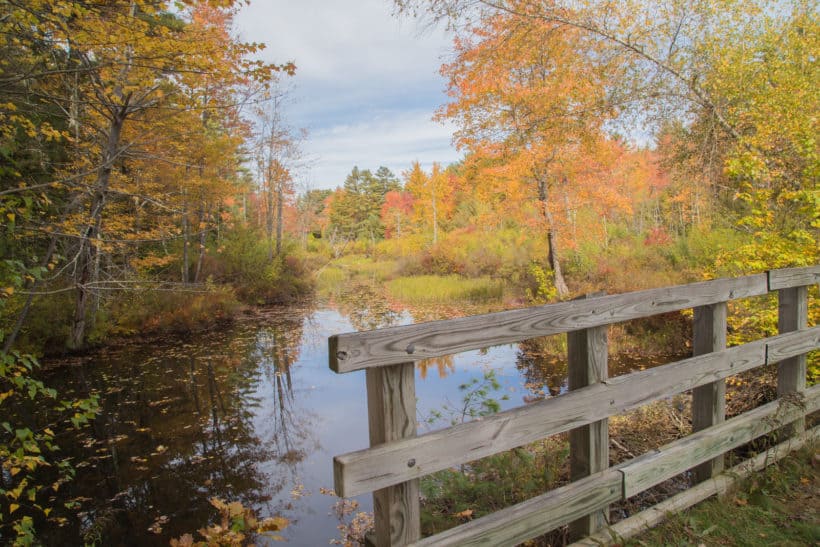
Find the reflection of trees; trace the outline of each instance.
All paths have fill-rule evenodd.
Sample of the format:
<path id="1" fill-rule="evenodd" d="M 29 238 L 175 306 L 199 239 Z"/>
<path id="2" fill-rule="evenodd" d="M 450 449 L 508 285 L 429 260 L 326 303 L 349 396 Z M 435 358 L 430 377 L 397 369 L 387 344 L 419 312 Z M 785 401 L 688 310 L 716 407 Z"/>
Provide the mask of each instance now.
<path id="1" fill-rule="evenodd" d="M 359 331 L 370 330 L 394 325 L 402 315 L 390 308 L 384 287 L 371 282 L 352 281 L 349 286 L 340 292 L 337 296 L 335 303 L 341 313 L 347 316 L 355 329 Z"/>
<path id="2" fill-rule="evenodd" d="M 447 355 L 447 356 L 425 359 L 417 362 L 416 365 L 422 379 L 426 379 L 429 368 L 436 367 L 437 369 L 439 378 L 444 378 L 455 371 L 454 359 L 454 355 Z"/>
<path id="3" fill-rule="evenodd" d="M 299 357 L 304 319 L 291 317 L 260 330 L 257 336 L 257 351 L 254 358 L 259 362 L 272 388 L 271 393 L 272 406 L 271 410 L 272 442 L 276 448 L 276 457 L 279 462 L 286 465 L 295 473 L 294 466 L 307 456 L 306 443 L 310 436 L 310 414 L 304 409 L 297 408 L 296 400 L 294 394 L 291 366 Z"/>
<path id="4" fill-rule="evenodd" d="M 272 473 L 263 463 L 275 461 L 280 466 L 289 450 L 304 454 L 305 421 L 298 418 L 289 366 L 298 357 L 301 319 L 272 327 L 260 338 L 253 332 L 212 333 L 189 346 L 143 347 L 124 348 L 120 354 L 109 355 L 90 366 L 73 367 L 73 378 L 62 378 L 79 395 L 93 390 L 101 393 L 101 414 L 92 426 L 70 439 L 59 439 L 60 446 L 79 463 L 77 479 L 60 489 L 61 502 L 84 497 L 84 516 L 61 529 L 43 530 L 45 544 L 75 544 L 83 532 L 99 532 L 103 544 L 155 545 L 204 526 L 215 512 L 208 501 L 212 497 L 241 501 L 248 506 L 260 506 L 291 485 L 286 473 Z M 258 396 L 269 380 L 273 387 L 275 439 L 260 438 L 256 429 L 259 408 L 267 408 L 269 395 Z M 160 537 L 146 531 L 161 514 L 170 518 Z"/>
<path id="5" fill-rule="evenodd" d="M 526 401 L 538 400 L 549 395 L 557 395 L 567 389 L 567 360 L 564 352 L 558 353 L 554 351 L 556 343 L 552 341 L 545 343 L 543 339 L 532 339 L 520 343 L 516 358 L 516 367 L 525 380 L 525 386 L 532 395 L 524 397 Z"/>
<path id="6" fill-rule="evenodd" d="M 544 398 L 547 394 L 556 395 L 568 390 L 566 348 L 565 337 L 554 336 L 523 341 L 520 345 L 516 358 L 516 367 L 525 379 L 525 387 L 532 393 L 524 399 L 530 401 Z M 627 352 L 609 355 L 607 360 L 609 377 L 612 377 L 668 363 L 687 356 L 673 353 L 649 356 Z"/>

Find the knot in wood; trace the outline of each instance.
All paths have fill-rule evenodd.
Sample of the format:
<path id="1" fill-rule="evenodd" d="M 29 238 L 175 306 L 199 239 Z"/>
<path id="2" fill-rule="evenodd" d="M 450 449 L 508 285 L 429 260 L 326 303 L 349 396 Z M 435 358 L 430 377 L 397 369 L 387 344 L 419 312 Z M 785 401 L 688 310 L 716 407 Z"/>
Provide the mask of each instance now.
<path id="1" fill-rule="evenodd" d="M 415 459 L 411 459 L 407 462 L 407 466 L 410 468 L 414 467 L 416 463 L 416 461 Z"/>
<path id="2" fill-rule="evenodd" d="M 348 356 L 348 353 L 345 351 L 338 351 L 336 355 L 337 359 L 340 361 L 346 360 Z"/>
<path id="3" fill-rule="evenodd" d="M 414 343 L 412 343 L 408 345 L 406 349 L 406 353 L 412 355 L 414 352 L 415 348 Z"/>

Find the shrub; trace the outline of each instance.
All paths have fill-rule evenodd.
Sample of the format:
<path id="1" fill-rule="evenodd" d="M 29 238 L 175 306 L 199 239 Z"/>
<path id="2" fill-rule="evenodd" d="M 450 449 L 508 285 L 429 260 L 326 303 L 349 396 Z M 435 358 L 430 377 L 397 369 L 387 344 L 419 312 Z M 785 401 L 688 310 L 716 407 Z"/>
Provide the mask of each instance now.
<path id="1" fill-rule="evenodd" d="M 271 259 L 268 258 L 269 251 L 268 242 L 255 231 L 247 229 L 233 231 L 215 252 L 210 254 L 204 265 L 204 274 L 219 283 L 227 283 L 235 287 L 237 296 L 246 303 L 265 304 L 291 301 L 311 290 L 312 284 L 303 260 L 297 255 L 296 246 L 293 241 L 286 240 L 282 250 L 282 254 Z"/>

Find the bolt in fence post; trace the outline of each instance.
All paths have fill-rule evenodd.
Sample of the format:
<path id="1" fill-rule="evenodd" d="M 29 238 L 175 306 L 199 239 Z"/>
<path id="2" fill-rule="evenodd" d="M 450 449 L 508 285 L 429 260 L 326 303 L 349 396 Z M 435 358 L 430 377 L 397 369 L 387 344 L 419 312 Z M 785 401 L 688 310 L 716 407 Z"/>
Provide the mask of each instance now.
<path id="1" fill-rule="evenodd" d="M 778 327 L 780 334 L 807 328 L 808 310 L 808 287 L 801 286 L 778 290 Z M 778 399 L 795 392 L 801 392 L 806 389 L 807 356 L 805 354 L 789 358 L 778 363 L 777 388 Z M 805 419 L 800 419 L 784 427 L 784 433 L 789 436 L 801 433 L 805 428 Z"/>
<path id="2" fill-rule="evenodd" d="M 693 331 L 693 356 L 701 355 L 717 351 L 723 351 L 726 347 L 727 319 L 727 302 L 718 303 L 694 308 Z M 725 403 L 726 385 L 725 380 L 720 380 L 692 389 L 692 415 L 693 433 L 725 421 Z M 715 476 L 723 471 L 724 465 L 724 459 L 722 455 L 693 468 L 693 476 L 694 482 L 698 483 Z"/>
<path id="3" fill-rule="evenodd" d="M 394 365 L 367 369 L 366 375 L 370 445 L 375 446 L 383 443 L 416 436 L 417 430 L 414 363 L 410 362 Z M 394 547 L 408 544 L 420 538 L 419 480 L 416 479 L 378 490 L 373 493 L 375 528 L 375 542 L 378 547 Z"/>
<path id="4" fill-rule="evenodd" d="M 604 326 L 567 332 L 568 370 L 569 390 L 574 390 L 606 380 L 608 376 L 607 360 L 608 356 L 607 335 L 608 327 Z M 571 480 L 577 480 L 603 470 L 609 466 L 609 451 L 608 418 L 569 431 L 570 453 L 570 470 Z M 604 508 L 569 523 L 570 539 L 574 541 L 595 533 L 606 525 L 608 508 Z M 597 293 L 580 298 L 591 298 L 605 294 Z"/>

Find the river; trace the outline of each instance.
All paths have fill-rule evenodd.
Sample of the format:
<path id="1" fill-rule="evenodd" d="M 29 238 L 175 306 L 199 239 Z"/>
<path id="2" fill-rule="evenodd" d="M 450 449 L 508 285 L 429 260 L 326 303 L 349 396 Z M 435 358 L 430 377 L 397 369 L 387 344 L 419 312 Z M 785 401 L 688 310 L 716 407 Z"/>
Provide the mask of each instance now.
<path id="1" fill-rule="evenodd" d="M 101 395 L 101 413 L 89 428 L 57 439 L 64 453 L 73 456 L 78 476 L 60 490 L 61 500 L 81 503 L 80 519 L 71 519 L 64 527 L 39 530 L 46 544 L 82 544 L 81 538 L 107 545 L 167 545 L 169 540 L 190 532 L 198 540 L 197 530 L 213 520 L 216 512 L 208 500 L 240 501 L 263 516 L 283 516 L 290 522 L 281 534 L 290 545 L 326 545 L 339 535 L 339 521 L 332 508 L 337 499 L 323 491 L 332 488 L 332 456 L 368 446 L 365 372 L 337 375 L 328 368 L 327 337 L 333 334 L 415 321 L 410 312 L 359 306 L 343 311 L 328 305 L 309 305 L 267 310 L 221 330 L 164 343 L 136 343 L 112 347 L 54 368 L 49 383 L 63 387 L 63 395 L 81 397 L 94 390 Z M 500 386 L 490 394 L 506 409 L 566 390 L 564 359 L 544 357 L 521 345 L 506 345 L 419 364 L 416 374 L 420 429 L 436 428 L 464 418 L 461 386 L 474 380 L 480 385 L 491 370 Z M 370 495 L 358 497 L 359 511 L 371 511 Z M 620 360 L 616 366 L 624 372 L 638 367 L 633 361 Z"/>

